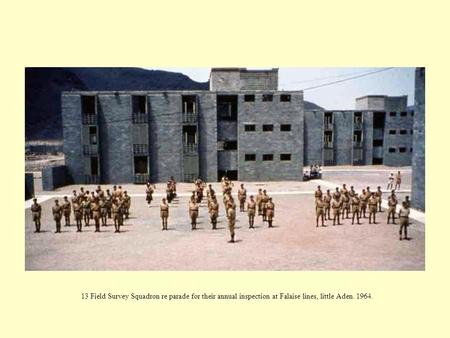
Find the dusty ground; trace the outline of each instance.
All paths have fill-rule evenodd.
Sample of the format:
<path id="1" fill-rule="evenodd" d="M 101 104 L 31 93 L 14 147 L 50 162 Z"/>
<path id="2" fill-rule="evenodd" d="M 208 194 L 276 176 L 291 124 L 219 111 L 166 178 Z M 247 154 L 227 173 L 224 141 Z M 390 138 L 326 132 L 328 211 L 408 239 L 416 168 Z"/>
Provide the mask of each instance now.
<path id="1" fill-rule="evenodd" d="M 192 188 L 192 184 L 178 184 L 179 198 L 170 206 L 169 231 L 161 231 L 158 205 L 163 192 L 163 184 L 157 185 L 154 203 L 150 209 L 146 206 L 143 186 L 129 185 L 124 187 L 132 196 L 132 216 L 126 221 L 121 234 L 115 234 L 109 220 L 109 226 L 102 228 L 102 233 L 93 233 L 93 225 L 83 229 L 83 233 L 75 233 L 75 226 L 63 227 L 63 234 L 54 234 L 54 223 L 51 217 L 51 209 L 54 199 L 69 193 L 80 186 L 68 186 L 53 192 L 44 192 L 39 195 L 43 209 L 43 233 L 35 234 L 30 211 L 26 202 L 25 217 L 26 270 L 33 270 L 423 270 L 425 266 L 424 248 L 425 242 L 425 224 L 412 218 L 412 224 L 409 228 L 410 241 L 398 241 L 398 226 L 386 224 L 386 211 L 377 215 L 379 223 L 371 226 L 365 218 L 362 225 L 351 225 L 351 220 L 345 220 L 343 225 L 333 227 L 330 222 L 326 222 L 327 226 L 316 228 L 315 224 L 313 191 L 319 183 L 325 189 L 332 188 L 338 184 L 354 185 L 358 191 L 369 184 L 373 190 L 378 185 L 385 187 L 390 168 L 378 167 L 324 169 L 323 181 L 293 182 L 244 183 L 252 194 L 259 188 L 267 189 L 276 204 L 274 228 L 269 230 L 259 216 L 255 221 L 256 229 L 249 229 L 246 213 L 237 213 L 236 243 L 228 244 L 229 234 L 223 206 L 221 202 L 218 230 L 211 230 L 206 205 L 201 207 L 198 230 L 190 231 L 187 207 L 188 197 Z M 411 177 L 409 169 L 402 169 L 404 183 L 398 196 L 402 199 L 409 193 Z M 218 192 L 220 187 L 215 183 L 214 188 Z"/>

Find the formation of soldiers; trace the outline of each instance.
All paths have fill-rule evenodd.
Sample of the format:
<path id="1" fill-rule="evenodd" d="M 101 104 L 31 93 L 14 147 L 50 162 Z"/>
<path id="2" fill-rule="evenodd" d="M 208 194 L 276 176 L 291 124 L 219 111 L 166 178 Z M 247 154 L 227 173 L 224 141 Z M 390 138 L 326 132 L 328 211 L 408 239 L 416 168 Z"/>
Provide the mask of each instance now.
<path id="1" fill-rule="evenodd" d="M 348 190 L 345 183 L 341 188 L 337 187 L 332 195 L 329 189 L 324 194 L 319 185 L 315 193 L 316 227 L 319 227 L 319 219 L 321 222 L 321 226 L 325 226 L 324 221 L 328 220 L 333 222 L 333 226 L 338 225 L 345 219 L 351 219 L 351 224 L 355 223 L 360 224 L 360 219 L 364 218 L 368 218 L 370 224 L 377 224 L 376 219 L 376 214 L 384 211 L 381 206 L 383 193 L 379 185 L 376 191 L 372 192 L 369 187 L 362 189 L 361 195 L 357 193 L 352 186 Z M 410 203 L 409 196 L 406 196 L 398 213 L 398 217 L 396 210 L 399 202 L 394 190 L 392 190 L 388 198 L 387 219 L 387 223 L 398 224 L 394 221 L 398 218 L 400 223 L 399 236 L 400 240 L 407 239 L 407 228 L 409 224 Z"/>
<path id="2" fill-rule="evenodd" d="M 56 229 L 55 233 L 61 233 L 61 221 L 64 216 L 64 226 L 71 226 L 71 214 L 73 211 L 73 217 L 77 228 L 77 232 L 82 232 L 83 222 L 85 227 L 89 227 L 92 220 L 95 226 L 95 232 L 100 232 L 101 226 L 107 226 L 108 219 L 112 219 L 114 224 L 116 233 L 120 233 L 120 228 L 123 224 L 124 220 L 129 218 L 129 212 L 131 205 L 131 199 L 127 192 L 122 190 L 121 186 L 114 186 L 112 192 L 107 188 L 105 192 L 99 185 L 95 191 L 90 192 L 81 187 L 79 193 L 74 189 L 70 202 L 67 196 L 64 196 L 62 204 L 56 198 L 52 211 L 53 218 L 55 222 Z M 35 232 L 39 233 L 41 230 L 41 218 L 42 208 L 35 197 L 31 207 L 32 217 L 36 228 Z"/>

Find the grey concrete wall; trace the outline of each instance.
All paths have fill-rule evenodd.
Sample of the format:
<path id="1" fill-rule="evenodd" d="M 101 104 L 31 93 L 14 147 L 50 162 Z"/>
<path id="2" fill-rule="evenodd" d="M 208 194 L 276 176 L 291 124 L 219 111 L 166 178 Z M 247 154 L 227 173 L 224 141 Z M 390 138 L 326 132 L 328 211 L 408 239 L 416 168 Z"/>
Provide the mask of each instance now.
<path id="1" fill-rule="evenodd" d="M 210 91 L 236 91 L 240 89 L 240 74 L 238 68 L 233 71 L 230 70 L 220 71 L 212 69 L 210 76 Z"/>
<path id="2" fill-rule="evenodd" d="M 218 164 L 218 170 L 238 170 L 238 161 L 237 150 L 230 150 L 226 151 L 219 151 L 217 152 Z"/>
<path id="3" fill-rule="evenodd" d="M 268 70 L 266 71 L 241 71 L 240 76 L 240 90 L 278 90 L 278 70 Z"/>
<path id="4" fill-rule="evenodd" d="M 304 165 L 308 166 L 317 164 L 321 165 L 323 161 L 322 155 L 323 147 L 324 133 L 323 129 L 324 113 L 321 109 L 320 111 L 305 111 L 304 116 Z"/>
<path id="5" fill-rule="evenodd" d="M 68 184 L 67 170 L 67 166 L 57 166 L 53 167 L 47 167 L 42 170 L 42 186 L 44 191 L 51 191 L 57 188 Z"/>
<path id="6" fill-rule="evenodd" d="M 335 165 L 352 165 L 353 132 L 353 113 L 350 111 L 337 111 L 333 112 L 334 126 L 334 143 Z"/>
<path id="7" fill-rule="evenodd" d="M 412 175 L 412 195 L 411 199 L 413 207 L 421 210 L 425 210 L 425 68 L 421 67 L 416 68 L 415 77 L 415 98 L 414 121 L 413 148 Z"/>
<path id="8" fill-rule="evenodd" d="M 30 198 L 34 197 L 34 178 L 33 173 L 25 173 L 25 200 L 32 199 Z"/>
<path id="9" fill-rule="evenodd" d="M 367 165 L 371 165 L 373 160 L 373 112 L 371 112 L 365 111 L 367 112 L 363 112 L 363 134 L 364 164 Z"/>
<path id="10" fill-rule="evenodd" d="M 273 102 L 263 102 L 261 93 L 256 94 L 255 102 L 244 102 L 244 94 L 239 94 L 238 127 L 238 145 L 239 179 L 244 181 L 281 180 L 302 180 L 303 160 L 303 130 L 304 126 L 303 93 L 294 91 L 291 95 L 291 102 L 280 102 L 279 93 L 275 93 Z M 245 132 L 243 123 L 254 123 L 256 127 L 256 132 Z M 262 124 L 274 124 L 274 132 L 262 132 Z M 291 153 L 291 161 L 281 162 L 279 158 L 281 153 Z M 291 124 L 291 132 L 280 132 L 280 124 Z M 245 162 L 245 154 L 256 154 L 256 162 Z M 262 154 L 274 154 L 274 160 L 269 162 L 262 161 Z"/>
<path id="11" fill-rule="evenodd" d="M 385 108 L 385 102 L 386 96 L 363 96 L 365 97 L 357 98 L 355 101 L 355 109 L 358 110 L 384 110 Z"/>
<path id="12" fill-rule="evenodd" d="M 84 183 L 84 161 L 82 151 L 81 133 L 82 129 L 81 100 L 80 95 L 67 93 L 61 96 L 62 108 L 63 140 L 63 149 L 65 157 L 65 164 L 67 167 L 67 174 L 72 181 L 77 184 L 81 184 Z"/>
<path id="13" fill-rule="evenodd" d="M 237 140 L 237 136 L 238 130 L 237 125 L 237 121 L 228 121 L 218 120 L 217 123 L 217 139 L 218 141 L 231 140 Z"/>
<path id="14" fill-rule="evenodd" d="M 199 172 L 202 179 L 206 181 L 217 181 L 218 166 L 217 149 L 217 118 L 216 95 L 212 93 L 199 94 L 199 118 L 198 122 L 199 132 Z"/>

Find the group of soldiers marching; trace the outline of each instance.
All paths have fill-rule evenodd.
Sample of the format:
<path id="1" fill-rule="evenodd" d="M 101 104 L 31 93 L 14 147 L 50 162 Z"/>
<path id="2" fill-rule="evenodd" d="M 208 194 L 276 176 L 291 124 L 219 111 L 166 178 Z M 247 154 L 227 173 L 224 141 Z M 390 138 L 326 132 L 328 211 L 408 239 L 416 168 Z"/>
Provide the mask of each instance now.
<path id="1" fill-rule="evenodd" d="M 72 210 L 75 223 L 77 228 L 77 232 L 82 232 L 82 222 L 86 228 L 90 226 L 90 221 L 93 220 L 95 227 L 95 232 L 100 232 L 100 225 L 107 226 L 107 219 L 113 219 L 116 234 L 120 232 L 120 228 L 123 224 L 124 220 L 129 218 L 129 212 L 131 205 L 131 199 L 127 192 L 122 190 L 121 186 L 114 186 L 112 192 L 107 188 L 105 192 L 99 185 L 95 191 L 90 192 L 81 187 L 79 192 L 73 189 L 73 194 L 70 200 L 65 195 L 61 204 L 57 198 L 52 209 L 52 213 L 56 228 L 55 233 L 61 233 L 61 222 L 64 216 L 64 226 L 71 226 L 71 216 Z M 42 208 L 35 197 L 31 207 L 32 217 L 36 228 L 35 232 L 41 232 L 41 218 Z"/>
<path id="2" fill-rule="evenodd" d="M 356 219 L 357 224 L 361 224 L 359 219 L 368 217 L 370 224 L 376 224 L 376 214 L 383 211 L 381 206 L 382 202 L 382 191 L 379 185 L 376 191 L 372 192 L 369 187 L 362 190 L 361 194 L 356 193 L 352 185 L 349 190 L 344 183 L 341 188 L 337 187 L 332 195 L 329 189 L 324 194 L 319 185 L 315 193 L 316 227 L 319 227 L 319 219 L 323 227 L 325 220 L 333 221 L 333 225 L 341 225 L 341 220 L 350 218 L 350 213 L 353 225 Z M 400 240 L 407 239 L 407 228 L 409 224 L 410 203 L 409 196 L 406 196 L 398 213 L 398 217 L 400 224 L 399 236 Z M 395 194 L 395 190 L 392 190 L 388 198 L 387 219 L 387 223 L 396 224 L 396 209 L 399 202 Z"/>

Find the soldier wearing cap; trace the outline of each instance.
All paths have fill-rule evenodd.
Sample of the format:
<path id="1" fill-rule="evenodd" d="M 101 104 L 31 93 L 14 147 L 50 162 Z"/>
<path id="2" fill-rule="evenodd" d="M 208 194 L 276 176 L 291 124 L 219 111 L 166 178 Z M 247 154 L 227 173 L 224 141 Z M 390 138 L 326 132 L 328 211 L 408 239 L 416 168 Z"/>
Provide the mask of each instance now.
<path id="1" fill-rule="evenodd" d="M 167 222 L 169 215 L 169 206 L 166 200 L 166 198 L 162 198 L 162 201 L 160 205 L 160 215 L 162 222 L 162 230 L 168 230 L 168 226 Z"/>
<path id="2" fill-rule="evenodd" d="M 256 212 L 256 203 L 252 194 L 249 201 L 247 204 L 247 210 L 249 221 L 249 228 L 253 229 L 254 227 L 254 220 Z"/>
<path id="3" fill-rule="evenodd" d="M 37 199 L 35 198 L 33 198 L 33 204 L 31 205 L 31 209 L 33 221 L 35 224 L 35 233 L 39 233 L 40 232 L 41 224 L 41 215 L 42 209 L 41 205 L 37 203 Z"/>
<path id="4" fill-rule="evenodd" d="M 71 209 L 71 205 L 69 201 L 67 196 L 64 196 L 62 207 L 65 220 L 65 226 L 70 226 L 70 219 Z"/>
<path id="5" fill-rule="evenodd" d="M 60 205 L 58 200 L 56 198 L 55 203 L 56 204 L 52 207 L 52 211 L 53 217 L 55 221 L 56 226 L 56 230 L 55 233 L 60 233 L 61 231 L 61 220 L 63 211 L 61 205 Z"/>

